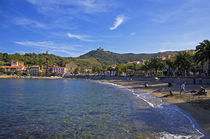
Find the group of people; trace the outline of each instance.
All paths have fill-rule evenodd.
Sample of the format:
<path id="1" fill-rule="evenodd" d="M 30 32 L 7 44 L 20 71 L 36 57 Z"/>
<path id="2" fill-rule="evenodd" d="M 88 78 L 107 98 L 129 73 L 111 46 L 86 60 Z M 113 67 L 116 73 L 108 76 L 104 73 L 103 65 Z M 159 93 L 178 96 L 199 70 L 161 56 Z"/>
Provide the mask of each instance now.
<path id="1" fill-rule="evenodd" d="M 192 95 L 195 95 L 193 96 L 200 95 L 207 95 L 207 93 L 204 87 L 202 87 L 201 85 L 200 90 L 196 91 L 192 90 L 194 91 L 187 91 L 185 90 L 186 84 L 186 82 L 181 82 L 181 81 L 178 77 L 177 83 L 181 83 L 180 90 L 180 94 L 181 96 L 182 92 L 186 93 L 191 92 L 192 93 L 196 93 Z M 146 81 L 144 84 L 145 89 L 146 88 L 150 87 L 149 86 L 149 85 Z M 173 85 L 170 81 L 168 84 L 168 87 L 172 87 Z M 202 84 L 202 78 L 199 79 L 199 84 Z M 171 88 L 169 91 L 171 96 L 172 95 L 173 95 Z M 195 84 L 195 79 L 193 79 L 193 84 Z"/>
<path id="2" fill-rule="evenodd" d="M 199 91 L 191 91 L 191 93 L 195 93 L 194 96 L 199 95 L 207 95 L 207 93 L 204 87 L 201 86 Z M 182 92 L 186 92 L 185 89 L 186 82 L 183 82 L 181 85 L 180 92 L 180 96 Z"/>

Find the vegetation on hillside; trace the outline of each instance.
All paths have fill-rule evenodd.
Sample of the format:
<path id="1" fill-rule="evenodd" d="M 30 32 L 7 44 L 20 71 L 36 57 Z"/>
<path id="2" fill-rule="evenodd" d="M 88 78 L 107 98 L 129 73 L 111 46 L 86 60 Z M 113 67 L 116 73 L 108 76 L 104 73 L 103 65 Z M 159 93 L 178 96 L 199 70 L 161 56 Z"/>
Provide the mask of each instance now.
<path id="1" fill-rule="evenodd" d="M 24 64 L 27 65 L 45 65 L 46 63 L 55 65 L 60 66 L 65 66 L 66 63 L 69 63 L 73 61 L 73 62 L 79 66 L 84 67 L 94 66 L 98 66 L 101 65 L 97 60 L 93 58 L 81 59 L 74 58 L 68 57 L 62 57 L 51 54 L 41 53 L 43 54 L 27 53 L 23 55 L 17 53 L 13 54 L 4 53 L 0 53 L 0 66 L 7 65 L 9 65 L 11 60 L 19 60 L 24 61 Z"/>
<path id="2" fill-rule="evenodd" d="M 147 59 L 157 57 L 170 55 L 174 55 L 179 52 L 178 51 L 174 51 L 162 52 L 150 54 L 134 54 L 130 53 L 126 54 L 120 54 L 107 51 L 99 50 L 94 50 L 80 56 L 79 58 L 83 59 L 88 58 L 94 58 L 98 60 L 102 65 L 106 65 L 117 64 L 126 63 L 130 61 L 138 61 L 142 59 Z"/>

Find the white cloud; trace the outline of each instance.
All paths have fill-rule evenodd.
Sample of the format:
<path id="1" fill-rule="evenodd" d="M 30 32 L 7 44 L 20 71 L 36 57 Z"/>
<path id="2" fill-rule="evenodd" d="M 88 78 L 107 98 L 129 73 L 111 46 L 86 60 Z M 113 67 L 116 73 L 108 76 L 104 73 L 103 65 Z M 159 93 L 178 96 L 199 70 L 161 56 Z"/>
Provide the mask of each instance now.
<path id="1" fill-rule="evenodd" d="M 170 41 L 157 43 L 157 45 L 158 45 L 162 48 L 160 49 L 158 50 L 162 52 L 165 51 L 181 50 L 194 49 L 195 47 L 199 42 L 200 41 L 194 41 L 196 40 L 191 41 L 187 40 L 185 41 L 181 41 L 183 42 L 179 41 L 180 42 L 175 41 Z M 171 49 L 168 49 L 169 48 Z"/>
<path id="2" fill-rule="evenodd" d="M 53 47 L 54 43 L 50 41 L 40 41 L 36 42 L 30 41 L 18 41 L 14 43 L 25 46 L 31 46 L 35 47 L 33 46 L 37 47 L 50 48 L 52 49 L 57 47 L 54 46 Z"/>
<path id="3" fill-rule="evenodd" d="M 112 27 L 108 28 L 111 30 L 114 30 L 120 26 L 125 20 L 125 16 L 124 15 L 120 15 L 118 16 L 117 16 L 114 23 Z"/>
<path id="4" fill-rule="evenodd" d="M 67 35 L 69 38 L 73 38 L 83 41 L 92 42 L 96 40 L 92 40 L 88 39 L 90 37 L 86 35 L 76 35 L 71 33 L 67 33 Z"/>
<path id="5" fill-rule="evenodd" d="M 163 52 L 172 51 L 177 51 L 175 50 L 163 49 L 159 49 L 159 52 Z"/>
<path id="6" fill-rule="evenodd" d="M 36 6 L 37 6 L 38 11 L 44 14 L 46 14 L 46 12 L 50 12 L 62 14 L 66 14 L 68 15 L 73 13 L 74 14 L 79 12 L 86 13 L 87 13 L 106 12 L 109 8 L 114 7 L 115 3 L 113 0 L 26 0 L 30 3 Z"/>
<path id="7" fill-rule="evenodd" d="M 26 27 L 40 28 L 44 28 L 48 27 L 44 24 L 37 21 L 26 18 L 15 18 L 14 21 L 15 19 L 14 23 L 17 25 L 25 26 Z"/>
<path id="8" fill-rule="evenodd" d="M 64 44 L 57 44 L 51 41 L 16 41 L 15 43 L 19 45 L 30 47 L 42 50 L 47 51 L 47 50 L 51 52 L 57 52 L 61 53 L 68 54 L 71 56 L 73 56 L 76 54 L 72 55 L 70 55 L 74 53 L 71 51 L 76 51 L 76 49 L 72 46 Z M 78 51 L 78 48 L 77 49 Z"/>
<path id="9" fill-rule="evenodd" d="M 81 40 L 85 38 L 87 38 L 83 35 L 77 35 L 69 33 L 67 33 L 67 36 L 70 38 L 75 38 Z"/>

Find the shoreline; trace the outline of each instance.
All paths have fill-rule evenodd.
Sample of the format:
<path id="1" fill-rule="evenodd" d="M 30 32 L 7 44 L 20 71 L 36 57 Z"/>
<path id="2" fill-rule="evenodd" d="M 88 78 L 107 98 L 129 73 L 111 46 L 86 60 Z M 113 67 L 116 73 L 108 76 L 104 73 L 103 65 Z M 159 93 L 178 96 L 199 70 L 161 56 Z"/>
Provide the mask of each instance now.
<path id="1" fill-rule="evenodd" d="M 44 76 L 18 76 L 10 75 L 12 76 L 8 75 L 2 75 L 1 74 L 0 79 L 64 79 L 62 77 L 56 76 L 48 76 L 50 77 Z"/>
<path id="2" fill-rule="evenodd" d="M 117 80 L 109 79 L 111 80 L 101 79 L 94 79 L 70 78 L 54 77 L 56 76 L 51 77 L 31 76 L 25 76 L 21 78 L 21 76 L 0 76 L 0 79 L 57 79 L 78 80 L 90 80 L 102 82 L 107 83 L 112 83 L 118 85 L 124 86 L 129 88 L 136 89 L 154 94 L 157 98 L 161 98 L 166 100 L 169 103 L 173 104 L 177 106 L 189 114 L 190 116 L 194 118 L 199 125 L 204 131 L 205 137 L 207 136 L 210 137 L 210 89 L 210 85 L 203 85 L 203 86 L 209 94 L 206 96 L 195 96 L 193 97 L 191 93 L 182 93 L 180 96 L 180 85 L 173 84 L 173 87 L 169 88 L 167 83 L 166 83 L 162 81 L 146 81 L 149 85 L 149 87 L 145 89 L 144 85 L 145 81 L 128 80 Z M 187 84 L 186 86 L 186 90 L 199 90 L 200 86 L 200 85 L 196 84 L 196 85 L 191 84 Z M 174 95 L 172 96 L 169 95 L 169 90 L 172 90 Z"/>
<path id="3" fill-rule="evenodd" d="M 183 110 L 196 120 L 196 121 L 199 125 L 204 131 L 205 137 L 210 137 L 210 104 L 210 95 L 204 96 L 196 96 L 192 97 L 190 93 L 184 93 L 180 96 L 179 89 L 179 85 L 175 85 L 171 88 L 170 89 L 173 90 L 173 96 L 169 95 L 169 87 L 167 87 L 167 83 L 150 81 L 151 82 L 146 81 L 150 84 L 148 88 L 144 88 L 144 82 L 142 81 L 136 81 L 116 80 L 99 80 L 100 82 L 111 83 L 123 86 L 134 89 L 138 89 L 147 92 L 154 94 L 156 97 L 164 99 L 169 103 L 177 106 Z M 198 89 L 200 85 L 187 85 L 186 89 Z M 205 84 L 206 91 L 210 93 L 210 86 L 206 85 Z M 208 101 L 207 105 L 204 103 Z"/>

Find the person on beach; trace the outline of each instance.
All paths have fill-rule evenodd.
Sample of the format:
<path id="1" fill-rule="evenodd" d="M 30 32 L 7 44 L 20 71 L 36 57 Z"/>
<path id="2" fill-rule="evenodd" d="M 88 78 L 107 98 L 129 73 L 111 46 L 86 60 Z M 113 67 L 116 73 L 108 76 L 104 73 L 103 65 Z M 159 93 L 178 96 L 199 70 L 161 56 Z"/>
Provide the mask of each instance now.
<path id="1" fill-rule="evenodd" d="M 201 86 L 199 91 L 195 94 L 194 95 L 194 96 L 207 95 L 207 93 L 204 87 Z"/>
<path id="2" fill-rule="evenodd" d="M 202 82 L 202 78 L 199 78 L 199 84 L 202 85 L 203 81 Z"/>
<path id="3" fill-rule="evenodd" d="M 146 88 L 149 86 L 148 83 L 143 84 L 145 85 L 145 89 Z"/>
<path id="4" fill-rule="evenodd" d="M 184 93 L 185 91 L 185 84 L 187 83 L 183 82 L 181 85 L 180 96 L 183 90 Z"/>

